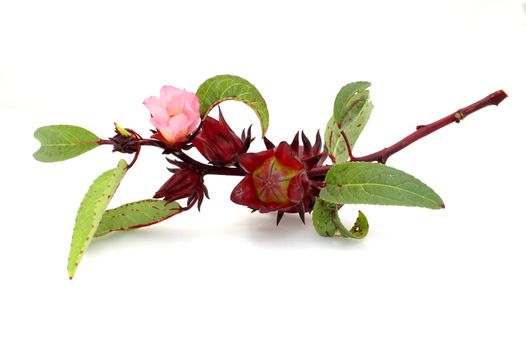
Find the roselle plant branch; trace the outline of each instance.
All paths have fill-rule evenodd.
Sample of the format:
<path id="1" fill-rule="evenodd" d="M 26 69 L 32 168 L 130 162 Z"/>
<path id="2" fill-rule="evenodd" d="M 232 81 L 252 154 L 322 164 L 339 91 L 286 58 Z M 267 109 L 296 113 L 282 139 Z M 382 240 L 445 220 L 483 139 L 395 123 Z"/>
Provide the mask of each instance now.
<path id="1" fill-rule="evenodd" d="M 469 115 L 483 108 L 493 105 L 497 106 L 501 102 L 508 96 L 503 90 L 499 90 L 474 103 L 455 112 L 437 121 L 430 124 L 417 126 L 417 130 L 391 146 L 384 149 L 362 157 L 354 157 L 351 161 L 358 161 L 367 162 L 376 161 L 381 163 L 385 163 L 389 157 L 408 146 L 414 142 L 434 132 L 454 122 L 458 123 Z"/>
<path id="2" fill-rule="evenodd" d="M 389 157 L 405 148 L 416 141 L 452 123 L 458 123 L 469 115 L 481 109 L 493 105 L 498 106 L 508 95 L 502 90 L 498 90 L 482 99 L 430 124 L 417 126 L 415 131 L 394 144 L 381 150 L 368 155 L 359 157 L 353 156 L 346 134 L 341 132 L 347 147 L 351 162 L 355 161 L 366 162 L 377 162 L 385 164 Z M 241 167 L 220 167 L 204 164 L 192 158 L 180 150 L 172 151 L 173 155 L 198 170 L 204 175 L 245 176 L 246 172 Z M 152 146 L 160 148 L 165 148 L 162 142 L 154 139 L 144 139 L 134 131 L 130 131 L 137 137 L 138 146 L 136 156 L 130 164 L 129 168 L 134 164 L 140 151 L 140 146 Z M 308 172 L 309 176 L 315 178 L 324 177 L 333 165 L 325 165 L 327 166 L 315 167 Z M 100 145 L 114 145 L 113 141 L 107 140 L 99 140 Z"/>
<path id="3" fill-rule="evenodd" d="M 499 90 L 478 101 L 430 124 L 417 126 L 415 131 L 394 144 L 381 150 L 368 155 L 359 157 L 353 156 L 351 150 L 349 150 L 350 161 L 363 162 L 377 162 L 385 164 L 389 157 L 405 148 L 416 141 L 452 123 L 458 123 L 469 115 L 483 108 L 493 105 L 497 106 L 508 96 L 503 90 Z M 309 173 L 310 176 L 316 177 L 325 176 L 328 171 L 331 167 L 330 165 L 312 169 Z M 348 141 L 344 135 L 346 144 L 348 145 Z"/>
<path id="4" fill-rule="evenodd" d="M 199 210 L 205 198 L 209 198 L 205 175 L 242 176 L 241 180 L 231 192 L 230 201 L 262 213 L 275 212 L 278 225 L 285 213 L 295 213 L 305 224 L 305 213 L 312 213 L 312 224 L 320 236 L 362 239 L 368 234 L 369 222 L 361 210 L 352 228 L 347 230 L 339 216 L 339 209 L 346 204 L 366 204 L 408 206 L 443 210 L 444 202 L 437 193 L 424 183 L 407 173 L 385 165 L 389 157 L 418 140 L 489 105 L 497 105 L 508 96 L 501 90 L 430 124 L 418 126 L 416 131 L 390 146 L 365 156 L 353 156 L 353 149 L 373 110 L 368 82 L 353 82 L 342 87 L 334 100 L 333 114 L 326 125 L 323 142 L 319 131 L 313 144 L 304 132 L 297 133 L 291 142 L 283 141 L 275 144 L 265 137 L 269 122 L 268 109 L 261 93 L 248 80 L 232 75 L 219 75 L 206 80 L 195 93 L 169 86 L 162 87 L 159 97 L 151 96 L 143 101 L 149 112 L 149 120 L 155 129 L 150 137 L 143 137 L 135 131 L 115 124 L 115 135 L 106 140 L 83 128 L 70 125 L 54 125 L 41 127 L 34 133 L 42 146 L 33 156 L 41 162 L 56 162 L 76 157 L 101 145 L 111 145 L 114 152 L 133 154 L 131 163 L 121 160 L 116 167 L 103 173 L 93 182 L 80 206 L 75 223 L 68 262 L 68 275 L 72 278 L 83 255 L 92 239 L 116 231 L 122 231 L 152 225 L 187 211 L 195 205 Z M 144 146 L 159 148 L 169 163 L 170 176 L 151 198 L 130 203 L 107 210 L 108 205 L 121 181 L 137 161 Z M 220 108 L 217 120 L 209 116 L 211 109 L 227 100 L 242 101 L 254 110 L 260 122 L 266 150 L 257 152 L 249 151 L 252 140 L 250 127 L 239 136 L 229 127 Z M 186 152 L 195 148 L 207 162 L 196 160 Z M 178 204 L 179 200 L 186 200 L 186 205 Z M 324 164 L 329 157 L 333 164 Z"/>
<path id="5" fill-rule="evenodd" d="M 174 150 L 169 152 L 171 154 L 199 171 L 203 175 L 209 175 L 242 176 L 246 175 L 246 172 L 242 169 L 238 167 L 221 167 L 205 164 L 194 159 L 182 151 L 180 150 Z M 133 159 L 129 166 L 130 168 L 136 162 L 141 146 L 150 146 L 165 149 L 164 145 L 156 139 L 145 139 L 141 137 L 135 132 L 131 131 L 133 134 L 139 136 L 135 140 L 138 146 Z M 103 139 L 98 142 L 101 145 L 109 145 L 114 146 L 115 144 L 112 140 Z"/>

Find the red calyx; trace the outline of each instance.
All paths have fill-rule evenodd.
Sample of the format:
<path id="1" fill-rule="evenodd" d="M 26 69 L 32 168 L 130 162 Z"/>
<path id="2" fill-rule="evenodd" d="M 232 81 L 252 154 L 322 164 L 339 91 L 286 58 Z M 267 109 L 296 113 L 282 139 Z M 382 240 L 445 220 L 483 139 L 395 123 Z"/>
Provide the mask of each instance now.
<path id="1" fill-rule="evenodd" d="M 250 127 L 246 136 L 244 130 L 241 138 L 236 135 L 226 122 L 220 109 L 219 110 L 219 121 L 210 117 L 205 118 L 199 132 L 193 140 L 192 143 L 207 160 L 214 165 L 219 166 L 223 166 L 235 163 L 236 159 L 238 155 L 247 151 L 252 140 Z"/>
<path id="2" fill-rule="evenodd" d="M 231 201 L 241 205 L 245 205 L 254 210 L 258 210 L 263 213 L 273 211 L 278 211 L 278 224 L 285 212 L 298 213 L 304 222 L 304 213 L 312 211 L 316 197 L 319 193 L 322 183 L 308 178 L 307 170 L 322 163 L 326 158 L 326 151 L 321 152 L 321 138 L 318 133 L 316 142 L 313 147 L 306 137 L 302 135 L 303 146 L 299 146 L 299 132 L 291 144 L 282 141 L 276 148 L 269 140 L 265 139 L 267 151 L 256 153 L 246 153 L 239 156 L 239 164 L 248 174 L 234 189 L 231 195 Z"/>
<path id="3" fill-rule="evenodd" d="M 115 136 L 109 138 L 113 146 L 113 152 L 127 153 L 130 154 L 137 152 L 138 144 L 139 143 L 136 137 L 130 136 L 125 136 L 121 134 L 116 130 Z"/>
<path id="4" fill-rule="evenodd" d="M 162 198 L 169 202 L 175 201 L 184 198 L 188 198 L 186 210 L 190 208 L 197 203 L 199 210 L 205 196 L 209 198 L 207 189 L 204 183 L 203 176 L 198 172 L 184 163 L 170 160 L 167 160 L 171 163 L 180 167 L 179 169 L 168 169 L 174 173 L 153 196 L 155 198 Z"/>

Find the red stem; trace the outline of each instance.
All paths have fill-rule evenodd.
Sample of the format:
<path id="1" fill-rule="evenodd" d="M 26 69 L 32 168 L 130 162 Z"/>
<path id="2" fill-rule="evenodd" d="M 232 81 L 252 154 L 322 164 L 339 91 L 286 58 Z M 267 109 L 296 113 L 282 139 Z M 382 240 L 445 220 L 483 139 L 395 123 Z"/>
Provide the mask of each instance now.
<path id="1" fill-rule="evenodd" d="M 134 165 L 138 158 L 141 150 L 141 146 L 142 146 L 140 141 L 144 139 L 139 135 L 139 134 L 134 131 L 132 131 L 133 136 L 140 142 L 137 142 L 137 148 L 133 158 L 127 168 L 130 169 Z"/>
<path id="2" fill-rule="evenodd" d="M 181 151 L 175 151 L 171 153 L 184 162 L 192 166 L 204 175 L 210 174 L 217 175 L 243 176 L 247 174 L 242 168 L 238 167 L 233 168 L 231 167 L 217 167 L 199 162 Z M 132 161 L 128 167 L 130 168 L 136 161 L 140 152 L 141 146 L 152 146 L 162 148 L 164 148 L 163 142 L 153 139 L 144 139 L 135 132 L 133 132 L 138 144 L 137 150 Z M 99 145 L 113 145 L 112 140 L 99 140 Z"/>
<path id="3" fill-rule="evenodd" d="M 431 124 L 418 126 L 416 131 L 391 146 L 384 149 L 362 157 L 356 157 L 351 161 L 356 161 L 369 162 L 376 161 L 384 164 L 390 156 L 408 146 L 414 142 L 454 122 L 458 123 L 470 114 L 491 105 L 497 105 L 505 99 L 507 95 L 503 90 L 499 90 L 474 103 L 455 112 Z"/>
<path id="4" fill-rule="evenodd" d="M 470 114 L 491 105 L 497 105 L 505 99 L 507 95 L 503 90 L 499 90 L 474 103 L 455 112 L 441 119 L 430 124 L 418 126 L 417 130 L 407 136 L 401 140 L 390 146 L 381 150 L 362 157 L 352 157 L 350 161 L 375 162 L 385 163 L 389 157 L 418 140 L 454 122 L 458 123 Z M 332 165 L 328 165 L 312 169 L 308 174 L 312 177 L 319 177 L 325 175 Z"/>
<path id="5" fill-rule="evenodd" d="M 198 161 L 192 158 L 186 154 L 182 152 L 175 152 L 172 154 L 184 162 L 192 166 L 198 170 L 204 175 L 210 174 L 217 175 L 222 175 L 243 176 L 247 173 L 241 168 L 237 167 L 233 168 L 227 167 L 217 167 L 210 165 L 205 164 Z"/>

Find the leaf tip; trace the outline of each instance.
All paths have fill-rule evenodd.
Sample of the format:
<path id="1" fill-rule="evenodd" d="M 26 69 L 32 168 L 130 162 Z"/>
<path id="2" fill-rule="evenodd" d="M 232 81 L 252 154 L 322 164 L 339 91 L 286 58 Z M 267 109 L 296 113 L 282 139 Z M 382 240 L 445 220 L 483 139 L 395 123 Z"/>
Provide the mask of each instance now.
<path id="1" fill-rule="evenodd" d="M 76 266 L 68 266 L 68 277 L 71 281 L 72 280 L 75 274 L 76 270 Z"/>

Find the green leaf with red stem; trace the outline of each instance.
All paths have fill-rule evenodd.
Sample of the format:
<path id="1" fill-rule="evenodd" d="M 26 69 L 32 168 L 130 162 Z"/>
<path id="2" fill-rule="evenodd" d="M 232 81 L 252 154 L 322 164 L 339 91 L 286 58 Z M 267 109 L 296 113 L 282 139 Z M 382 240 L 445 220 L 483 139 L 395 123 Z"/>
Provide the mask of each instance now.
<path id="1" fill-rule="evenodd" d="M 373 108 L 373 104 L 369 99 L 369 92 L 367 89 L 371 84 L 367 82 L 356 82 L 348 84 L 342 88 L 335 99 L 333 116 L 330 119 L 327 124 L 324 137 L 331 158 L 336 163 L 347 161 L 349 158 L 349 154 L 343 132 L 346 136 L 352 150 L 356 142 L 368 121 Z"/>
<path id="2" fill-rule="evenodd" d="M 41 147 L 33 155 L 36 160 L 43 162 L 55 162 L 70 159 L 89 151 L 99 146 L 100 138 L 91 132 L 81 127 L 70 125 L 51 125 L 38 128 L 34 133 L 34 137 L 41 142 Z"/>
<path id="3" fill-rule="evenodd" d="M 202 119 L 206 118 L 211 110 L 217 105 L 223 101 L 232 100 L 240 101 L 246 104 L 256 112 L 260 121 L 263 135 L 265 135 L 269 125 L 269 115 L 267 106 L 263 97 L 253 84 L 240 77 L 232 75 L 218 75 L 207 80 L 201 84 L 196 93 L 200 102 L 200 111 Z"/>
<path id="4" fill-rule="evenodd" d="M 365 204 L 411 206 L 439 209 L 444 207 L 442 199 L 429 187 L 411 175 L 391 167 L 376 163 L 356 162 L 334 164 L 325 176 L 326 186 L 320 191 L 320 198 L 326 201 L 337 204 Z"/>
<path id="5" fill-rule="evenodd" d="M 325 201 L 319 198 L 317 198 L 312 215 L 313 225 L 320 236 L 330 237 L 339 236 L 350 238 L 362 239 L 367 235 L 369 227 L 367 219 L 361 211 L 358 212 L 358 216 L 353 226 L 349 231 L 342 223 L 339 216 L 339 205 Z"/>
<path id="6" fill-rule="evenodd" d="M 81 260 L 93 237 L 96 232 L 107 207 L 128 169 L 128 165 L 125 160 L 120 160 L 117 167 L 107 171 L 97 177 L 88 190 L 79 208 L 76 219 L 74 228 L 68 262 L 68 272 L 70 279 L 73 277 Z"/>
<path id="7" fill-rule="evenodd" d="M 181 212 L 181 206 L 176 202 L 167 202 L 163 200 L 149 199 L 126 204 L 113 209 L 106 210 L 93 237 L 99 237 L 104 236 L 111 232 L 127 230 L 149 226 L 158 223 L 171 217 Z"/>

